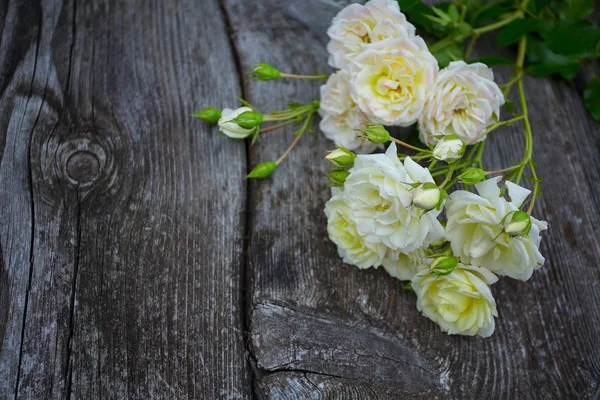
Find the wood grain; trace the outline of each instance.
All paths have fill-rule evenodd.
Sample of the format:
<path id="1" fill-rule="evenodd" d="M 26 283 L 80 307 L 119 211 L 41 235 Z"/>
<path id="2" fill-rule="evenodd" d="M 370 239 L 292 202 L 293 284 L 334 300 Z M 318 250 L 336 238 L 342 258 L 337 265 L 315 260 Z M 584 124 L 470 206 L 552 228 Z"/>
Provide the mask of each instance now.
<path id="1" fill-rule="evenodd" d="M 276 159 L 293 139 L 291 127 L 269 133 L 252 148 L 216 135 L 215 129 L 188 117 L 189 112 L 206 106 L 233 107 L 240 93 L 262 111 L 285 107 L 287 100 L 307 102 L 317 98 L 319 82 L 291 81 L 247 82 L 242 74 L 257 62 L 269 62 L 286 72 L 310 74 L 327 70 L 324 33 L 335 6 L 315 0 L 291 3 L 282 0 L 142 2 L 0 1 L 0 380 L 0 398 L 75 398 L 336 399 L 459 398 L 530 399 L 598 398 L 600 391 L 600 275 L 598 271 L 600 218 L 600 126 L 586 114 L 575 86 L 549 79 L 525 79 L 539 170 L 546 180 L 534 215 L 551 223 L 541 245 L 547 264 L 526 283 L 503 279 L 492 288 L 500 311 L 495 334 L 488 339 L 447 336 L 415 310 L 414 297 L 382 270 L 361 270 L 342 264 L 327 236 L 323 207 L 330 195 L 324 175 L 329 167 L 321 158 L 333 145 L 320 134 L 307 135 L 269 180 L 245 182 L 243 175 L 257 163 Z M 491 134 L 485 161 L 492 170 L 521 155 L 523 140 L 516 125 Z M 485 56 L 494 37 L 483 38 L 476 51 Z M 501 82 L 509 71 L 497 70 Z"/>
<path id="2" fill-rule="evenodd" d="M 598 348 L 600 301 L 600 277 L 597 267 L 600 251 L 597 241 L 599 216 L 597 184 L 600 128 L 588 116 L 574 87 L 554 80 L 526 78 L 525 82 L 535 136 L 535 159 L 544 178 L 544 192 L 535 209 L 535 216 L 550 222 L 550 229 L 544 236 L 542 248 L 547 264 L 526 283 L 503 279 L 493 287 L 500 313 L 495 334 L 489 339 L 448 336 L 417 312 L 413 295 L 402 290 L 402 285 L 381 270 L 362 271 L 342 264 L 327 237 L 323 205 L 330 195 L 324 175 L 328 165 L 318 160 L 331 145 L 320 134 L 303 140 L 270 181 L 251 183 L 249 195 L 249 268 L 251 328 L 251 353 L 256 364 L 255 389 L 265 398 L 357 398 L 363 395 L 348 395 L 357 383 L 373 390 L 372 397 L 412 398 L 426 393 L 431 397 L 477 399 L 485 397 L 504 399 L 594 398 L 598 394 L 600 377 L 600 352 Z M 232 20 L 244 19 L 245 23 L 234 26 L 234 38 L 243 70 L 249 70 L 254 63 L 269 62 L 286 72 L 305 73 L 327 70 L 322 34 L 323 20 L 332 17 L 308 13 L 295 16 L 317 29 L 315 35 L 282 11 L 283 2 L 275 0 L 252 0 L 243 3 L 231 0 L 224 2 Z M 247 83 L 245 96 L 262 111 L 282 107 L 288 99 L 306 102 L 318 97 L 318 83 L 295 82 Z M 494 133 L 488 145 L 486 163 L 492 169 L 521 156 L 522 138 L 516 126 Z M 290 141 L 292 128 L 274 134 L 249 150 L 251 165 L 276 158 Z M 310 383 L 315 375 L 328 382 L 322 387 Z M 427 372 L 410 366 L 415 358 Z M 499 71 L 499 80 L 506 79 L 506 71 Z M 409 365 L 399 371 L 398 361 Z M 421 385 L 431 383 L 424 393 Z M 392 380 L 396 368 L 398 380 Z"/>
<path id="3" fill-rule="evenodd" d="M 0 355 L 0 398 L 250 398 L 250 389 L 243 343 L 241 275 L 243 275 L 246 190 L 243 177 L 246 170 L 245 145 L 218 138 L 214 129 L 187 116 L 196 108 L 227 103 L 240 91 L 235 63 L 218 1 L 192 2 L 43 1 L 39 3 L 15 1 L 3 3 L 4 26 L 0 49 L 2 97 L 0 101 L 0 246 L 2 250 L 2 288 L 0 315 L 3 322 Z"/>

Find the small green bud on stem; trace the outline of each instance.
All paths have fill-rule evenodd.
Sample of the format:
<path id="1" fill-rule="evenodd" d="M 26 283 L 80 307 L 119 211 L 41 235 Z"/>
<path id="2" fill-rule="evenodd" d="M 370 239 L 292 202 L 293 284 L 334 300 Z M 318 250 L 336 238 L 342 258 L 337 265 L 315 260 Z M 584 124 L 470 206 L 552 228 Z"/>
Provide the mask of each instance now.
<path id="1" fill-rule="evenodd" d="M 350 174 L 348 171 L 344 170 L 334 170 L 327 174 L 327 176 L 331 181 L 332 182 L 331 186 L 337 187 L 341 187 L 343 186 L 346 179 Z"/>
<path id="2" fill-rule="evenodd" d="M 192 117 L 200 118 L 201 119 L 208 123 L 212 124 L 216 124 L 219 120 L 221 117 L 221 111 L 211 107 L 202 110 L 196 113 L 192 114 Z"/>
<path id="3" fill-rule="evenodd" d="M 259 163 L 246 177 L 249 178 L 262 179 L 266 178 L 274 171 L 277 166 L 276 162 L 267 162 L 263 163 Z"/>
<path id="4" fill-rule="evenodd" d="M 510 236 L 515 237 L 528 235 L 532 224 L 530 215 L 523 211 L 513 211 L 506 215 L 504 219 L 504 232 Z"/>
<path id="5" fill-rule="evenodd" d="M 478 183 L 485 179 L 485 171 L 479 168 L 475 168 L 471 167 L 466 169 L 457 177 L 459 182 L 464 184 L 471 185 Z"/>
<path id="6" fill-rule="evenodd" d="M 354 163 L 354 159 L 356 158 L 356 154 L 345 148 L 340 146 L 335 150 L 332 151 L 324 158 L 334 164 L 336 167 L 345 168 L 351 167 Z"/>
<path id="7" fill-rule="evenodd" d="M 255 65 L 251 72 L 256 80 L 266 81 L 273 80 L 280 78 L 281 74 L 279 70 L 266 63 L 260 63 Z"/>
<path id="8" fill-rule="evenodd" d="M 264 120 L 264 115 L 260 113 L 253 111 L 246 111 L 238 116 L 231 121 L 235 123 L 239 126 L 245 129 L 251 129 L 256 127 L 260 125 Z"/>
<path id="9" fill-rule="evenodd" d="M 375 124 L 369 124 L 367 128 L 362 131 L 365 135 L 365 136 L 370 142 L 375 144 L 386 143 L 390 141 L 391 137 L 389 133 L 383 126 Z"/>
<path id="10" fill-rule="evenodd" d="M 456 267 L 458 263 L 458 259 L 453 256 L 442 256 L 435 259 L 431 264 L 429 268 L 430 274 L 438 276 L 447 275 L 451 273 Z"/>

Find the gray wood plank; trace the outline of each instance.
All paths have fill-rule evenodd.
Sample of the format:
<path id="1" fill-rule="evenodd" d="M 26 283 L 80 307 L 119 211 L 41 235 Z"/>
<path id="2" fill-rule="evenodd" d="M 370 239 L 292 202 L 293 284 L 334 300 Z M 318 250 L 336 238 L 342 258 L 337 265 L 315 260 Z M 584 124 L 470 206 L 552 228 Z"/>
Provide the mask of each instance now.
<path id="1" fill-rule="evenodd" d="M 500 313 L 495 334 L 489 339 L 448 336 L 417 312 L 413 295 L 402 290 L 402 285 L 381 270 L 362 271 L 342 264 L 327 237 L 323 205 L 330 195 L 324 175 L 328 167 L 320 158 L 331 145 L 320 135 L 304 139 L 269 181 L 251 183 L 249 198 L 249 270 L 251 326 L 251 354 L 256 365 L 255 387 L 264 398 L 319 398 L 321 391 L 310 384 L 302 374 L 331 375 L 338 386 L 331 398 L 342 398 L 347 383 L 357 375 L 383 399 L 391 391 L 399 398 L 418 396 L 422 387 L 405 382 L 431 382 L 432 396 L 464 398 L 592 398 L 597 395 L 600 372 L 600 352 L 596 344 L 600 331 L 600 276 L 596 269 L 600 251 L 597 241 L 599 221 L 597 173 L 600 156 L 597 144 L 600 127 L 587 116 L 577 92 L 570 85 L 552 80 L 527 78 L 525 82 L 535 137 L 536 159 L 544 179 L 544 193 L 536 206 L 535 215 L 550 222 L 550 229 L 544 236 L 542 248 L 547 264 L 526 283 L 503 279 L 493 287 Z M 245 2 L 226 0 L 225 4 L 232 21 L 244 20 L 244 24 L 233 24 L 235 44 L 244 70 L 259 62 L 269 62 L 287 72 L 306 73 L 327 69 L 323 39 L 281 12 L 282 0 L 253 0 Z M 318 97 L 318 83 L 278 82 L 247 82 L 245 89 L 246 98 L 263 111 L 280 107 L 288 100 L 306 102 Z M 508 160 L 521 157 L 522 138 L 516 127 L 493 133 L 489 142 L 486 162 L 490 169 L 503 166 Z M 276 159 L 291 140 L 292 128 L 271 134 L 249 150 L 250 164 Z M 389 379 L 398 361 L 408 362 L 417 358 L 433 376 L 406 367 L 396 382 Z M 309 18 L 317 28 L 324 26 L 318 19 L 331 17 L 314 14 Z M 365 344 L 370 337 L 378 337 L 370 347 Z M 499 71 L 502 81 L 508 72 Z M 356 364 L 356 352 L 363 357 Z"/>
<path id="2" fill-rule="evenodd" d="M 0 397 L 45 398 L 250 398 L 250 388 L 243 344 L 242 287 L 246 194 L 244 145 L 217 137 L 214 129 L 187 116 L 195 109 L 230 101 L 240 90 L 234 60 L 219 3 L 211 0 L 198 5 L 196 1 L 162 2 L 22 2 L 8 2 L 0 50 L 2 95 L 0 102 L 0 206 L 1 289 L 0 320 L 3 324 L 0 353 Z"/>

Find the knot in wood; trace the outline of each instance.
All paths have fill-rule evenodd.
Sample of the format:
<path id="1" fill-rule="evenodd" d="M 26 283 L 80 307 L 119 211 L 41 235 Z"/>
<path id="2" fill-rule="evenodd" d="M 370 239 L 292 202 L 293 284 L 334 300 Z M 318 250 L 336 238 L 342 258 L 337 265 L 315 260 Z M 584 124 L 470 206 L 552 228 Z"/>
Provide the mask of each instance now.
<path id="1" fill-rule="evenodd" d="M 103 146 L 95 141 L 93 137 L 81 137 L 68 140 L 60 145 L 58 158 L 59 156 L 61 167 L 61 175 L 67 180 L 74 185 L 83 186 L 89 186 L 99 179 L 102 174 L 106 164 L 106 153 Z"/>
<path id="2" fill-rule="evenodd" d="M 71 154 L 66 163 L 66 170 L 69 178 L 79 184 L 87 184 L 93 182 L 98 177 L 100 170 L 100 162 L 97 156 L 90 151 L 82 150 Z"/>

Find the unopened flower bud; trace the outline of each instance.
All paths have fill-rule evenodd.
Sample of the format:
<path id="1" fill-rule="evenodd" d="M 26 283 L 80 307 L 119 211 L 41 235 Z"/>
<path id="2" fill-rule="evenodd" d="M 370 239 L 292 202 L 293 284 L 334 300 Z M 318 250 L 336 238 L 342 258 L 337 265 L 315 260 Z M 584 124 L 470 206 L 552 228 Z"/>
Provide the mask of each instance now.
<path id="1" fill-rule="evenodd" d="M 504 219 L 504 232 L 510 236 L 516 237 L 517 236 L 524 236 L 528 234 L 531 228 L 532 222 L 529 214 L 523 211 L 514 211 L 506 215 Z"/>
<path id="2" fill-rule="evenodd" d="M 251 111 L 246 111 L 237 116 L 232 121 L 241 127 L 245 129 L 250 129 L 254 128 L 262 123 L 264 119 L 264 115 L 260 113 L 250 110 Z"/>
<path id="3" fill-rule="evenodd" d="M 367 128 L 362 131 L 370 142 L 376 144 L 389 142 L 392 139 L 389 133 L 383 126 L 374 124 L 369 124 Z"/>
<path id="4" fill-rule="evenodd" d="M 459 159 L 463 156 L 465 149 L 466 145 L 458 136 L 454 135 L 449 135 L 451 136 L 446 136 L 440 139 L 433 150 L 433 157 L 438 160 L 442 161 L 451 162 L 455 161 Z"/>
<path id="5" fill-rule="evenodd" d="M 343 186 L 346 179 L 350 174 L 348 171 L 344 170 L 335 170 L 330 172 L 327 176 L 331 181 L 332 182 L 331 186 L 337 187 L 341 187 Z"/>
<path id="6" fill-rule="evenodd" d="M 458 263 L 458 259 L 453 256 L 442 256 L 435 259 L 430 265 L 429 270 L 431 274 L 439 276 L 446 275 L 450 274 L 456 267 Z"/>
<path id="7" fill-rule="evenodd" d="M 274 171 L 277 166 L 276 162 L 264 162 L 266 163 L 261 163 L 256 166 L 247 176 L 247 178 L 251 178 L 262 179 L 266 178 Z"/>
<path id="8" fill-rule="evenodd" d="M 241 107 L 234 110 L 227 108 L 223 109 L 221 117 L 218 122 L 220 132 L 229 137 L 235 139 L 244 139 L 254 134 L 255 132 L 255 128 L 251 128 L 249 129 L 241 127 L 235 120 L 237 117 L 246 112 L 252 111 L 251 107 Z"/>
<path id="9" fill-rule="evenodd" d="M 221 111 L 211 107 L 202 110 L 196 113 L 192 114 L 193 117 L 199 118 L 203 120 L 208 123 L 215 124 L 218 122 L 221 117 Z"/>
<path id="10" fill-rule="evenodd" d="M 277 79 L 281 77 L 281 74 L 279 70 L 266 63 L 260 63 L 256 64 L 251 72 L 253 74 L 254 78 L 258 80 L 265 81 Z"/>
<path id="11" fill-rule="evenodd" d="M 485 179 L 485 173 L 482 169 L 478 168 L 466 168 L 458 177 L 458 182 L 469 185 L 475 184 Z"/>
<path id="12" fill-rule="evenodd" d="M 356 158 L 356 154 L 349 150 L 343 147 L 339 146 L 336 150 L 331 151 L 325 158 L 336 166 L 338 167 L 345 168 L 352 166 L 354 163 L 354 159 Z"/>
<path id="13" fill-rule="evenodd" d="M 417 207 L 427 211 L 431 210 L 435 208 L 439 205 L 442 198 L 441 190 L 435 184 L 430 182 L 427 182 L 422 184 L 415 189 L 413 193 L 413 204 Z"/>

